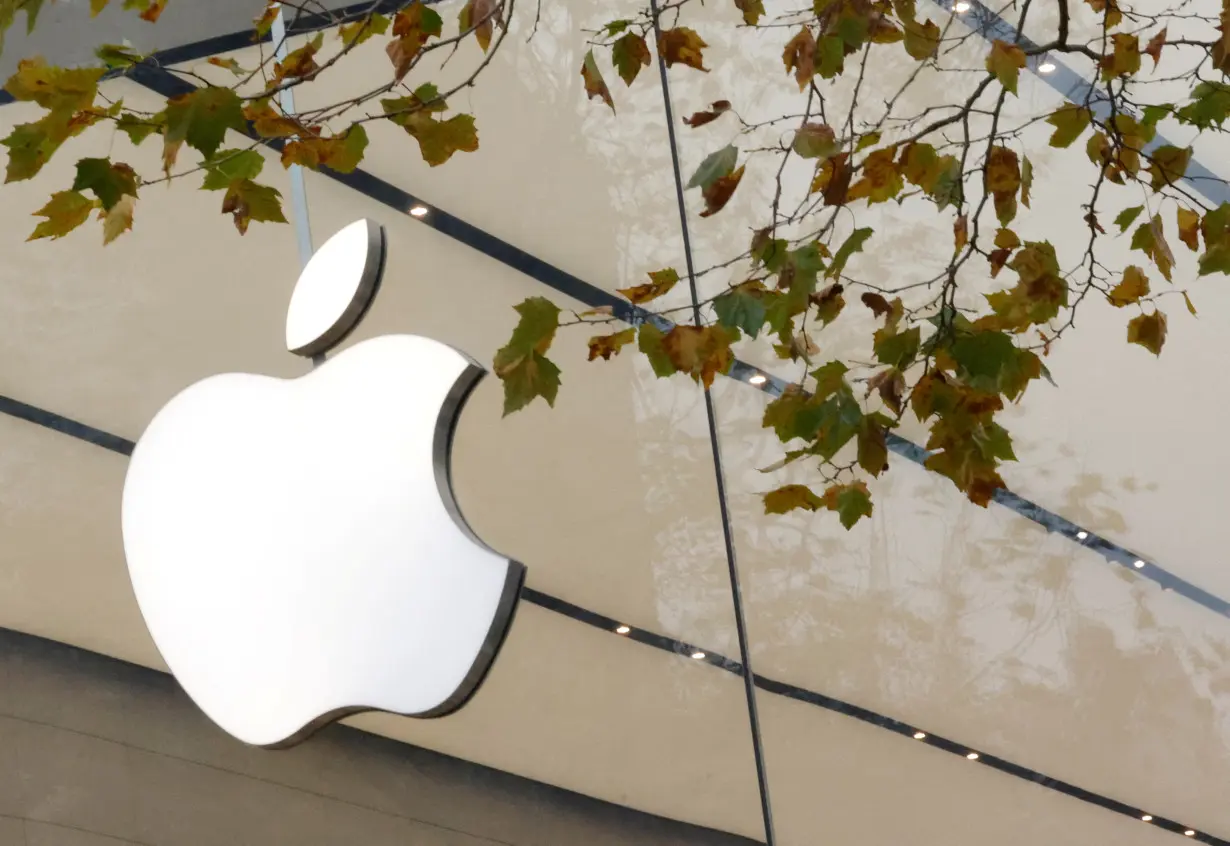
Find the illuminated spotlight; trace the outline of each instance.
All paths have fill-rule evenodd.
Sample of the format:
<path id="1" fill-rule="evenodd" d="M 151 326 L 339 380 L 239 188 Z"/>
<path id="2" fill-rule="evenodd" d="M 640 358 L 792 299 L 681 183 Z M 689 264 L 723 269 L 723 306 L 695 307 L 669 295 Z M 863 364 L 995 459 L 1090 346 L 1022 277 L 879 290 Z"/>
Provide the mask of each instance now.
<path id="1" fill-rule="evenodd" d="M 615 629 L 616 633 L 623 635 L 630 633 L 630 627 L 626 625 L 620 625 Z"/>
<path id="2" fill-rule="evenodd" d="M 952 7 L 954 12 L 959 13 L 964 13 L 970 10 L 971 6 L 970 2 L 966 2 L 966 0 L 958 0 Z"/>
<path id="3" fill-rule="evenodd" d="M 1055 71 L 1057 67 L 1054 63 L 1048 60 L 1044 60 L 1038 67 L 1038 72 L 1042 74 L 1049 74 Z"/>
<path id="4" fill-rule="evenodd" d="M 757 386 L 765 384 L 767 381 L 767 377 L 762 374 L 755 374 L 748 379 L 749 383 Z"/>
<path id="5" fill-rule="evenodd" d="M 1189 829 L 1185 831 L 1184 830 L 1184 835 L 1190 837 L 1194 837 L 1196 833 L 1194 830 Z"/>
<path id="6" fill-rule="evenodd" d="M 979 753 L 975 752 L 971 752 L 966 755 L 968 760 L 974 761 L 979 759 Z"/>
<path id="7" fill-rule="evenodd" d="M 921 740 L 925 739 L 928 736 L 923 732 L 919 731 L 913 734 L 914 739 Z"/>
<path id="8" fill-rule="evenodd" d="M 1144 560 L 1137 559 L 1133 565 L 1136 569 L 1140 569 L 1144 568 L 1145 564 Z"/>
<path id="9" fill-rule="evenodd" d="M 1153 820 L 1153 816 L 1149 814 L 1143 814 L 1141 820 L 1146 822 L 1150 822 Z"/>
<path id="10" fill-rule="evenodd" d="M 691 658 L 698 660 L 704 659 L 706 657 L 706 653 L 698 650 L 691 653 Z"/>
<path id="11" fill-rule="evenodd" d="M 421 218 L 427 215 L 429 210 L 426 206 L 419 204 L 410 208 L 409 213 L 413 217 Z"/>
<path id="12" fill-rule="evenodd" d="M 1076 534 L 1077 540 L 1086 540 L 1089 536 L 1089 532 L 1081 530 Z"/>

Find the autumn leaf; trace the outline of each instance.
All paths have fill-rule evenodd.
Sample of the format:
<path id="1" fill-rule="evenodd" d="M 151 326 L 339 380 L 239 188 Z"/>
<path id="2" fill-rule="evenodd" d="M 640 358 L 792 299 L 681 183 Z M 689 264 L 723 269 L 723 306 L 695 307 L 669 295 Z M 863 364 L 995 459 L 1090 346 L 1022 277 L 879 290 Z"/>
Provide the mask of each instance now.
<path id="1" fill-rule="evenodd" d="M 1147 278 L 1143 271 L 1138 266 L 1130 266 L 1125 269 L 1122 280 L 1111 290 L 1108 296 L 1108 300 L 1113 306 L 1121 308 L 1138 302 L 1150 292 Z"/>
<path id="2" fill-rule="evenodd" d="M 132 167 L 124 163 L 113 163 L 109 158 L 84 158 L 77 162 L 75 179 L 71 190 L 75 192 L 93 191 L 103 211 L 109 211 L 126 195 L 137 196 L 138 177 Z"/>
<path id="3" fill-rule="evenodd" d="M 1167 28 L 1164 27 L 1151 38 L 1143 52 L 1153 58 L 1154 62 L 1154 68 L 1156 69 L 1160 61 L 1161 51 L 1166 42 L 1167 34 Z"/>
<path id="4" fill-rule="evenodd" d="M 1205 252 L 1199 257 L 1198 272 L 1201 276 L 1216 272 L 1230 274 L 1230 203 L 1222 203 L 1218 208 L 1208 212 L 1201 223 L 1201 232 L 1205 245 Z"/>
<path id="5" fill-rule="evenodd" d="M 261 13 L 254 20 L 254 27 L 253 40 L 258 41 L 269 35 L 273 25 L 277 18 L 281 7 L 279 0 L 266 0 L 265 6 Z"/>
<path id="6" fill-rule="evenodd" d="M 892 308 L 887 300 L 880 294 L 873 292 L 866 292 L 861 297 L 861 302 L 869 308 L 877 318 L 878 317 L 892 314 Z"/>
<path id="7" fill-rule="evenodd" d="M 870 517 L 874 511 L 868 488 L 864 482 L 856 481 L 849 484 L 832 486 L 825 491 L 823 498 L 824 505 L 828 510 L 836 512 L 843 527 L 850 529 L 863 517 Z"/>
<path id="8" fill-rule="evenodd" d="M 130 195 L 124 195 L 108 210 L 99 212 L 104 224 L 104 246 L 109 244 L 125 232 L 132 228 L 137 197 Z"/>
<path id="9" fill-rule="evenodd" d="M 261 153 L 256 150 L 229 149 L 218 151 L 213 158 L 204 163 L 206 173 L 201 190 L 225 190 L 235 181 L 245 179 L 253 180 L 262 172 L 265 161 Z"/>
<path id="10" fill-rule="evenodd" d="M 1193 251 L 1199 251 L 1199 229 L 1200 217 L 1197 212 L 1181 206 L 1177 208 L 1177 220 L 1180 240 Z"/>
<path id="11" fill-rule="evenodd" d="M 597 65 L 592 49 L 585 54 L 582 66 L 581 74 L 588 99 L 600 98 L 615 112 L 615 108 L 609 89 Z"/>
<path id="12" fill-rule="evenodd" d="M 959 215 L 954 224 L 954 255 L 959 254 L 962 249 L 968 244 L 968 217 L 965 215 Z"/>
<path id="13" fill-rule="evenodd" d="M 1142 314 L 1129 321 L 1127 329 L 1127 339 L 1129 343 L 1137 344 L 1152 352 L 1155 356 L 1159 356 L 1165 341 L 1167 330 L 1167 320 L 1165 314 L 1159 311 L 1148 314 Z"/>
<path id="14" fill-rule="evenodd" d="M 1165 239 L 1160 215 L 1155 215 L 1149 222 L 1140 224 L 1134 232 L 1131 244 L 1131 249 L 1138 249 L 1145 253 L 1154 263 L 1165 278 L 1171 282 L 1171 271 L 1174 261 L 1173 255 Z"/>
<path id="15" fill-rule="evenodd" d="M 263 138 L 281 138 L 304 134 L 306 128 L 293 118 L 284 115 L 274 107 L 268 97 L 245 104 L 243 111 L 244 118 L 251 123 L 254 131 Z"/>
<path id="16" fill-rule="evenodd" d="M 744 166 L 740 166 L 728 175 L 720 177 L 701 191 L 706 205 L 705 210 L 700 213 L 700 217 L 709 217 L 721 211 L 726 205 L 741 181 L 745 170 Z"/>
<path id="17" fill-rule="evenodd" d="M 805 509 L 813 512 L 825 506 L 823 500 L 804 485 L 792 484 L 777 489 L 764 494 L 763 501 L 766 515 L 777 514 L 784 514 L 797 509 Z"/>
<path id="18" fill-rule="evenodd" d="M 866 197 L 869 205 L 880 202 L 885 202 L 897 196 L 905 186 L 896 161 L 896 148 L 891 146 L 871 152 L 863 162 L 863 177 L 851 186 L 845 196 L 846 203 Z"/>
<path id="19" fill-rule="evenodd" d="M 885 405 L 898 415 L 902 409 L 902 398 L 905 388 L 905 379 L 901 371 L 894 367 L 890 367 L 878 372 L 868 379 L 867 386 L 867 396 L 873 391 L 877 392 Z"/>
<path id="20" fill-rule="evenodd" d="M 716 315 L 721 325 L 740 330 L 750 337 L 756 338 L 764 324 L 766 315 L 765 292 L 762 286 L 756 282 L 744 282 L 717 296 L 712 303 Z"/>
<path id="21" fill-rule="evenodd" d="M 505 386 L 504 417 L 521 409 L 540 396 L 553 406 L 560 384 L 560 370 L 546 356 L 558 328 L 559 308 L 543 297 L 531 297 L 514 307 L 520 318 L 508 343 L 497 352 L 493 361 L 493 371 Z"/>
<path id="22" fill-rule="evenodd" d="M 386 46 L 386 52 L 394 67 L 394 78 L 399 81 L 409 72 L 419 54 L 430 38 L 440 36 L 442 32 L 443 22 L 438 13 L 418 0 L 399 11 L 392 21 L 393 37 Z M 488 39 L 490 34 L 490 23 L 487 27 Z"/>
<path id="23" fill-rule="evenodd" d="M 707 156 L 701 163 L 687 184 L 688 189 L 698 187 L 705 189 L 718 179 L 731 173 L 737 161 L 738 151 L 734 145 L 729 145 Z"/>
<path id="24" fill-rule="evenodd" d="M 320 66 L 314 60 L 323 43 L 323 33 L 318 33 L 315 37 L 300 47 L 288 53 L 284 59 L 275 63 L 272 75 L 269 84 L 269 88 L 275 88 L 286 80 L 300 80 L 313 76 Z"/>
<path id="25" fill-rule="evenodd" d="M 840 153 L 824 161 L 812 182 L 809 189 L 810 192 L 821 192 L 826 206 L 840 206 L 847 202 L 853 170 L 849 163 L 847 153 Z"/>
<path id="26" fill-rule="evenodd" d="M 499 4 L 498 0 L 468 0 L 460 11 L 458 19 L 460 32 L 464 34 L 473 30 L 477 42 L 484 53 L 488 51 L 495 24 L 503 25 Z"/>
<path id="27" fill-rule="evenodd" d="M 388 32 L 391 22 L 387 15 L 377 14 L 372 14 L 339 26 L 338 34 L 345 47 L 353 47 L 363 43 L 377 35 L 383 35 Z M 386 47 L 386 52 L 391 53 L 391 47 Z M 395 67 L 398 62 L 394 60 Z"/>
<path id="28" fill-rule="evenodd" d="M 1018 94 L 1018 85 L 1019 73 L 1026 65 L 1026 56 L 1023 50 L 1014 44 L 1010 44 L 996 38 L 992 44 L 992 48 L 986 60 L 987 70 L 994 74 L 1005 89 L 1014 95 Z"/>
<path id="29" fill-rule="evenodd" d="M 1169 145 L 1162 145 L 1151 152 L 1149 169 L 1151 176 L 1151 186 L 1154 191 L 1159 191 L 1165 186 L 1173 184 L 1185 175 L 1192 156 L 1191 148 L 1179 148 Z"/>
<path id="30" fill-rule="evenodd" d="M 872 228 L 866 227 L 854 230 L 846 239 L 836 251 L 825 275 L 830 278 L 839 279 L 842 272 L 849 259 L 854 253 L 862 251 L 864 245 L 874 232 Z M 867 302 L 865 294 L 862 301 Z"/>
<path id="31" fill-rule="evenodd" d="M 1180 291 L 1184 299 L 1186 307 L 1191 315 L 1195 317 L 1198 316 L 1197 311 L 1187 292 L 1188 291 Z"/>
<path id="32" fill-rule="evenodd" d="M 122 70 L 141 63 L 145 57 L 122 45 L 104 44 L 95 48 L 94 55 L 105 65 L 108 70 Z"/>
<path id="33" fill-rule="evenodd" d="M 1194 88 L 1191 95 L 1191 102 L 1178 109 L 1176 116 L 1180 122 L 1192 125 L 1202 130 L 1215 126 L 1221 126 L 1230 115 L 1230 85 L 1211 81 L 1202 81 Z"/>
<path id="34" fill-rule="evenodd" d="M 651 282 L 627 289 L 617 289 L 618 293 L 625 297 L 633 304 L 642 304 L 658 298 L 670 291 L 678 282 L 680 278 L 678 272 L 672 267 L 648 273 Z"/>
<path id="35" fill-rule="evenodd" d="M 888 457 L 886 441 L 887 429 L 893 422 L 877 412 L 863 417 L 857 436 L 857 462 L 862 469 L 873 476 L 877 476 L 888 468 Z"/>
<path id="36" fill-rule="evenodd" d="M 913 142 L 903 149 L 898 170 L 907 181 L 930 194 L 946 168 L 945 160 L 939 156 L 932 145 L 921 142 Z"/>
<path id="37" fill-rule="evenodd" d="M 923 61 L 934 56 L 938 50 L 941 34 L 939 27 L 928 18 L 925 23 L 920 24 L 914 20 L 907 21 L 904 28 L 905 32 L 904 45 L 906 52 L 913 58 L 919 61 Z"/>
<path id="38" fill-rule="evenodd" d="M 703 326 L 676 325 L 662 337 L 662 348 L 677 372 L 685 373 L 708 389 L 712 384 L 717 374 L 728 372 L 734 360 L 731 344 L 737 336 L 721 325 Z"/>
<path id="39" fill-rule="evenodd" d="M 808 84 L 815 75 L 815 65 L 816 43 L 814 35 L 808 27 L 804 26 L 787 43 L 782 55 L 784 65 L 787 73 L 793 73 L 801 91 L 805 90 Z"/>
<path id="40" fill-rule="evenodd" d="M 96 207 L 96 203 L 77 191 L 61 191 L 53 194 L 48 201 L 34 216 L 46 218 L 38 224 L 26 241 L 31 241 L 44 238 L 59 239 L 77 228 L 87 220 L 91 211 Z"/>
<path id="41" fill-rule="evenodd" d="M 1030 207 L 1031 199 L 1030 194 L 1033 182 L 1033 166 L 1028 156 L 1023 156 L 1021 166 L 1021 178 L 1020 201 L 1026 208 Z"/>
<path id="42" fill-rule="evenodd" d="M 1118 4 L 1118 0 L 1085 0 L 1092 10 L 1102 14 L 1106 28 L 1110 29 L 1118 25 L 1122 20 L 1122 14 Z"/>
<path id="43" fill-rule="evenodd" d="M 796 154 L 805 159 L 822 158 L 827 158 L 838 152 L 840 146 L 837 141 L 834 130 L 826 124 L 809 122 L 802 125 L 796 132 L 792 144 L 792 149 Z"/>
<path id="44" fill-rule="evenodd" d="M 282 209 L 280 192 L 270 186 L 260 185 L 249 179 L 239 179 L 229 184 L 223 201 L 222 212 L 232 214 L 235 225 L 240 234 L 246 234 L 251 221 L 287 223 Z"/>
<path id="45" fill-rule="evenodd" d="M 1066 104 L 1051 115 L 1046 121 L 1056 128 L 1049 141 L 1050 147 L 1063 148 L 1069 147 L 1089 126 L 1092 120 L 1092 112 L 1087 108 L 1070 104 Z"/>
<path id="46" fill-rule="evenodd" d="M 297 164 L 316 170 L 323 166 L 340 173 L 352 173 L 362 160 L 369 141 L 366 131 L 362 124 L 355 124 L 342 134 L 327 138 L 313 136 L 290 141 L 282 149 L 281 160 L 284 167 Z"/>
<path id="47" fill-rule="evenodd" d="M 1010 229 L 1004 228 L 998 229 L 994 238 L 994 243 L 996 247 L 1009 250 L 1013 250 L 1020 246 L 1021 242 L 1017 234 Z"/>
<path id="48" fill-rule="evenodd" d="M 446 109 L 446 104 L 439 98 L 438 91 L 433 84 L 425 84 L 418 88 L 408 97 L 380 100 L 388 120 L 400 126 L 418 141 L 422 157 L 427 164 L 434 167 L 448 161 L 456 151 L 471 152 L 478 150 L 479 143 L 473 115 L 459 114 L 445 120 L 436 119 L 433 115 Z"/>
<path id="49" fill-rule="evenodd" d="M 678 27 L 662 31 L 658 43 L 658 49 L 668 68 L 678 63 L 703 71 L 709 71 L 703 65 L 702 50 L 708 46 L 695 31 L 687 27 Z"/>
<path id="50" fill-rule="evenodd" d="M 240 65 L 238 61 L 230 57 L 224 57 L 212 56 L 207 59 L 208 64 L 227 70 L 236 76 L 242 76 L 250 72 Z"/>
<path id="51" fill-rule="evenodd" d="M 1015 151 L 1003 146 L 997 145 L 991 147 L 987 158 L 986 173 L 986 188 L 993 193 L 1015 193 L 1021 185 L 1021 174 L 1018 155 Z"/>
<path id="52" fill-rule="evenodd" d="M 823 325 L 827 325 L 837 318 L 845 306 L 845 301 L 843 296 L 844 286 L 839 283 L 834 283 L 829 285 L 822 290 L 811 295 L 809 301 L 817 308 L 817 316 Z"/>
<path id="53" fill-rule="evenodd" d="M 696 112 L 689 117 L 684 118 L 684 123 L 689 126 L 695 128 L 705 125 L 717 119 L 718 117 L 731 109 L 731 102 L 724 100 L 720 100 L 712 103 L 709 110 Z"/>
<path id="54" fill-rule="evenodd" d="M 588 342 L 589 352 L 588 360 L 592 361 L 599 357 L 608 360 L 614 355 L 618 354 L 623 347 L 635 340 L 636 336 L 636 328 L 628 328 L 608 335 L 592 337 Z"/>
<path id="55" fill-rule="evenodd" d="M 1108 82 L 1116 78 L 1133 75 L 1141 69 L 1141 54 L 1138 36 L 1124 33 L 1116 33 L 1111 36 L 1113 47 L 1111 53 L 1103 57 L 1100 62 L 1102 80 Z"/>
<path id="56" fill-rule="evenodd" d="M 651 61 L 651 57 L 648 45 L 643 37 L 636 33 L 628 32 L 612 44 L 612 61 L 620 77 L 630 86 L 639 73 L 642 67 L 648 67 Z"/>
<path id="57" fill-rule="evenodd" d="M 1142 212 L 1144 208 L 1142 205 L 1125 209 L 1116 216 L 1114 222 L 1119 228 L 1121 233 L 1126 231 L 1134 221 Z"/>
<path id="58" fill-rule="evenodd" d="M 173 98 L 167 101 L 164 141 L 164 169 L 169 173 L 177 158 L 180 147 L 185 143 L 210 158 L 221 145 L 228 130 L 243 131 L 246 126 L 240 97 L 232 89 L 208 86 Z"/>
<path id="59" fill-rule="evenodd" d="M 763 0 L 734 0 L 734 5 L 742 14 L 742 18 L 744 23 L 749 26 L 756 26 L 760 18 L 765 12 Z"/>

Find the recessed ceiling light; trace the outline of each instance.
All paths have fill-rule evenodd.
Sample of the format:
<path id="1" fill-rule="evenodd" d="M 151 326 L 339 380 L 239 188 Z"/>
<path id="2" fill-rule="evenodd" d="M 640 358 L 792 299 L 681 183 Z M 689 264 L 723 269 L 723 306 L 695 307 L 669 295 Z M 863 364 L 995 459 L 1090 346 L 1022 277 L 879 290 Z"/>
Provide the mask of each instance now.
<path id="1" fill-rule="evenodd" d="M 914 733 L 913 737 L 918 740 L 923 740 L 928 736 L 923 732 L 919 731 Z"/>
<path id="2" fill-rule="evenodd" d="M 975 761 L 973 760 L 978 760 L 980 756 L 977 752 L 971 752 L 966 755 L 968 760 Z"/>
<path id="3" fill-rule="evenodd" d="M 748 379 L 749 383 L 753 385 L 764 385 L 767 381 L 767 377 L 762 374 L 755 374 Z"/>
<path id="4" fill-rule="evenodd" d="M 423 205 L 414 205 L 409 211 L 410 215 L 421 218 L 428 214 L 428 208 Z"/>
<path id="5" fill-rule="evenodd" d="M 1185 836 L 1191 837 L 1195 836 L 1196 832 L 1193 830 L 1188 829 L 1184 833 Z"/>
<path id="6" fill-rule="evenodd" d="M 1075 536 L 1080 540 L 1086 540 L 1089 536 L 1089 532 L 1081 530 Z"/>
<path id="7" fill-rule="evenodd" d="M 1141 816 L 1142 821 L 1149 822 L 1153 820 L 1153 816 L 1149 814 L 1145 814 Z"/>
<path id="8" fill-rule="evenodd" d="M 959 0 L 953 4 L 953 10 L 957 13 L 963 13 L 969 11 L 971 4 L 965 0 Z"/>
<path id="9" fill-rule="evenodd" d="M 698 660 L 704 659 L 706 657 L 706 653 L 698 650 L 699 651 L 695 651 L 691 654 L 691 658 Z"/>
<path id="10" fill-rule="evenodd" d="M 1055 64 L 1048 60 L 1042 62 L 1038 67 L 1038 71 L 1043 74 L 1048 74 L 1053 72 L 1058 68 Z"/>
<path id="11" fill-rule="evenodd" d="M 1134 567 L 1138 569 L 1144 568 L 1145 564 L 1144 560 L 1137 559 L 1134 563 Z"/>
<path id="12" fill-rule="evenodd" d="M 615 629 L 616 633 L 623 635 L 624 634 L 628 634 L 630 631 L 630 627 L 626 625 L 620 625 Z"/>

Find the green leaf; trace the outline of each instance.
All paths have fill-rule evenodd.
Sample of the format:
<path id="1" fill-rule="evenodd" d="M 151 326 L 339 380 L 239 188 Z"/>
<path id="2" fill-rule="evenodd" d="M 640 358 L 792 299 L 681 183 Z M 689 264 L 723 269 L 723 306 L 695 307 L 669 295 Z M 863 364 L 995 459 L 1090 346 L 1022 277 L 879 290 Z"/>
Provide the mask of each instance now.
<path id="1" fill-rule="evenodd" d="M 28 241 L 46 238 L 57 239 L 66 235 L 78 227 L 87 220 L 96 203 L 76 191 L 61 191 L 53 194 L 47 204 L 33 215 L 47 218 L 38 224 L 32 234 L 28 237 Z"/>
<path id="2" fill-rule="evenodd" d="M 98 199 L 103 211 L 109 211 L 125 196 L 136 196 L 138 183 L 136 173 L 129 165 L 122 163 L 113 163 L 108 158 L 85 158 L 78 161 L 72 191 L 92 191 Z"/>
<path id="3" fill-rule="evenodd" d="M 738 151 L 734 145 L 729 145 L 709 155 L 702 162 L 687 184 L 688 189 L 700 186 L 705 191 L 718 180 L 731 174 L 737 161 Z"/>
<path id="4" fill-rule="evenodd" d="M 1018 348 L 1006 333 L 994 331 L 983 331 L 960 335 L 951 346 L 950 354 L 958 366 L 958 375 L 970 387 L 983 393 L 1002 394 L 1010 400 L 1015 400 L 1023 393 L 1029 382 L 1041 376 L 1041 361 L 1033 352 Z"/>
<path id="5" fill-rule="evenodd" d="M 1164 344 L 1167 331 L 1167 320 L 1165 314 L 1159 311 L 1148 314 L 1142 314 L 1129 321 L 1127 329 L 1127 339 L 1129 343 L 1133 343 L 1141 346 L 1158 356 Z"/>
<path id="6" fill-rule="evenodd" d="M 1150 153 L 1150 162 L 1151 186 L 1154 191 L 1158 191 L 1168 185 L 1172 185 L 1180 179 L 1185 176 L 1192 154 L 1191 148 L 1180 148 L 1169 145 L 1163 145 L 1158 147 Z"/>
<path id="7" fill-rule="evenodd" d="M 220 151 L 210 160 L 205 163 L 206 173 L 202 187 L 203 190 L 227 190 L 234 181 L 244 179 L 253 180 L 260 174 L 264 165 L 264 157 L 256 150 L 229 149 Z"/>
<path id="8" fill-rule="evenodd" d="M 1019 73 L 1026 65 L 1026 56 L 1023 50 L 1014 44 L 1010 44 L 999 39 L 995 39 L 986 61 L 987 70 L 994 74 L 1004 88 L 1013 95 L 1017 95 Z"/>
<path id="9" fill-rule="evenodd" d="M 811 441 L 820 429 L 822 414 L 822 404 L 817 396 L 809 397 L 796 386 L 791 386 L 778 397 L 766 405 L 762 420 L 763 428 L 772 428 L 780 441 L 785 444 L 796 438 Z"/>
<path id="10" fill-rule="evenodd" d="M 1050 146 L 1060 148 L 1068 147 L 1079 138 L 1092 122 L 1092 113 L 1088 108 L 1067 104 L 1052 114 L 1046 121 L 1056 128 L 1049 141 Z"/>
<path id="11" fill-rule="evenodd" d="M 713 302 L 714 310 L 720 323 L 725 326 L 739 329 L 750 337 L 755 338 L 764 324 L 766 316 L 766 308 L 763 297 L 764 291 L 750 283 L 743 283 L 716 297 Z"/>
<path id="12" fill-rule="evenodd" d="M 906 52 L 913 58 L 919 61 L 923 61 L 935 55 L 939 47 L 941 32 L 938 26 L 929 19 L 924 23 L 920 24 L 915 20 L 906 20 L 904 28 L 905 33 L 904 44 Z"/>
<path id="13" fill-rule="evenodd" d="M 863 246 L 875 231 L 868 227 L 854 230 L 837 250 L 825 275 L 831 278 L 839 278 L 848 260 L 854 253 L 862 251 Z"/>
<path id="14" fill-rule="evenodd" d="M 1125 209 L 1116 216 L 1114 222 L 1119 228 L 1121 233 L 1127 230 L 1144 209 L 1143 205 Z"/>
<path id="15" fill-rule="evenodd" d="M 1178 120 L 1204 130 L 1214 126 L 1221 126 L 1230 115 L 1230 85 L 1218 82 L 1205 81 L 1199 83 L 1194 89 L 1191 96 L 1192 102 L 1179 109 L 1175 114 Z"/>
<path id="16" fill-rule="evenodd" d="M 509 342 L 495 354 L 492 370 L 503 383 L 505 391 L 504 416 L 526 407 L 535 397 L 541 396 L 553 407 L 560 383 L 560 372 L 557 366 L 545 357 L 558 328 L 559 308 L 543 297 L 531 297 L 514 307 L 520 317 Z"/>
<path id="17" fill-rule="evenodd" d="M 638 348 L 647 358 L 656 377 L 661 378 L 668 377 L 677 372 L 676 367 L 667 353 L 664 346 L 664 335 L 653 323 L 647 322 L 639 326 L 638 337 Z"/>
<path id="18" fill-rule="evenodd" d="M 904 370 L 913 362 L 917 355 L 921 344 L 921 335 L 919 327 L 913 326 L 903 332 L 882 336 L 877 332 L 877 339 L 874 345 L 874 352 L 881 363 Z"/>
<path id="19" fill-rule="evenodd" d="M 651 55 L 645 39 L 637 33 L 627 33 L 616 41 L 612 46 L 612 61 L 618 73 L 625 83 L 630 86 L 639 73 L 642 67 L 649 67 L 651 60 Z"/>
<path id="20" fill-rule="evenodd" d="M 145 57 L 122 45 L 108 44 L 102 44 L 95 49 L 95 56 L 104 64 L 107 69 L 112 70 L 127 68 L 141 63 Z"/>
<path id="21" fill-rule="evenodd" d="M 139 145 L 152 134 L 162 131 L 165 127 L 165 123 L 151 119 L 143 119 L 128 113 L 119 116 L 116 122 L 116 128 L 126 133 L 133 145 Z"/>
<path id="22" fill-rule="evenodd" d="M 836 485 L 825 491 L 824 500 L 827 507 L 838 514 L 840 522 L 847 530 L 851 528 L 863 517 L 870 517 L 873 512 L 873 506 L 868 488 L 865 483 L 859 481 L 844 485 Z"/>
<path id="23" fill-rule="evenodd" d="M 270 186 L 261 185 L 248 179 L 242 179 L 232 182 L 223 198 L 222 212 L 232 214 L 236 227 L 241 234 L 246 234 L 250 221 L 286 223 L 287 221 L 282 210 L 280 192 Z"/>
<path id="24" fill-rule="evenodd" d="M 447 161 L 457 152 L 475 152 L 479 145 L 474 116 L 467 114 L 456 115 L 446 120 L 438 120 L 432 115 L 446 109 L 445 103 L 440 99 L 435 85 L 427 84 L 419 87 L 410 97 L 381 100 L 381 105 L 390 121 L 404 128 L 406 132 L 418 141 L 423 159 L 430 166 L 435 167 Z"/>
<path id="25" fill-rule="evenodd" d="M 166 116 L 164 167 L 168 172 L 175 162 L 181 145 L 186 143 L 208 158 L 212 157 L 222 144 L 228 130 L 243 131 L 246 127 L 240 97 L 232 89 L 209 86 L 175 97 L 168 101 L 165 112 Z"/>

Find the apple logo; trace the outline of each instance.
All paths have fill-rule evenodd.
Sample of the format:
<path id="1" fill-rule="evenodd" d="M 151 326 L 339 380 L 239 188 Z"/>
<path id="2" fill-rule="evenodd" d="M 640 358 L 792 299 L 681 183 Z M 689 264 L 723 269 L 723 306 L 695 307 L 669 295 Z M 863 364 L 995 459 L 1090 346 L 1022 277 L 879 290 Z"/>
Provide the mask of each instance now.
<path id="1" fill-rule="evenodd" d="M 237 373 L 212 376 L 180 392 L 155 416 L 135 447 L 122 492 L 122 535 L 131 581 L 143 618 L 168 667 L 191 698 L 217 725 L 247 744 L 288 747 L 347 714 L 376 710 L 418 717 L 444 716 L 463 706 L 483 681 L 511 625 L 526 568 L 488 549 L 467 526 L 452 495 L 449 467 L 451 443 L 459 411 L 484 371 L 465 355 L 432 339 L 392 334 L 358 343 L 297 380 Z M 363 219 L 341 230 L 315 254 L 298 281 L 287 315 L 287 346 L 292 352 L 318 357 L 345 338 L 361 320 L 381 284 L 386 240 L 383 228 Z"/>

